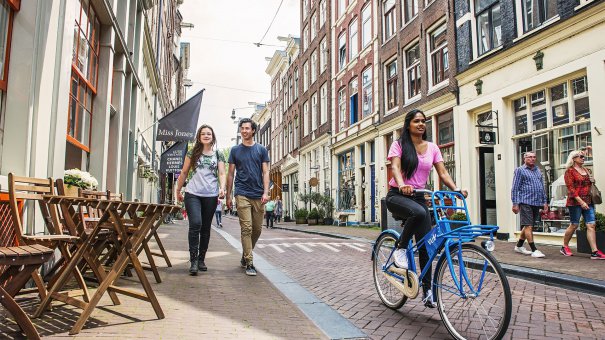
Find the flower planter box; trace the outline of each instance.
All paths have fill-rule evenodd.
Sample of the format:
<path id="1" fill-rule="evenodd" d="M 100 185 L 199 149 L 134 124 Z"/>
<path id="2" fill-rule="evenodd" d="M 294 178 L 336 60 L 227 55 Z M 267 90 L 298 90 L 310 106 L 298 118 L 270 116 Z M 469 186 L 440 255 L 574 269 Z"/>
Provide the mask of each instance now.
<path id="1" fill-rule="evenodd" d="M 297 223 L 295 224 L 306 224 L 307 222 L 307 220 L 303 218 L 296 218 L 295 222 Z"/>
<path id="2" fill-rule="evenodd" d="M 285 221 L 283 222 L 291 222 L 292 220 L 293 219 L 289 216 L 285 216 L 283 220 Z"/>
<path id="3" fill-rule="evenodd" d="M 584 230 L 576 229 L 576 235 L 577 251 L 581 253 L 585 253 L 590 254 L 592 251 L 587 239 L 587 232 Z M 605 248 L 605 232 L 597 231 L 596 234 L 596 238 L 597 248 L 601 250 Z"/>
<path id="4" fill-rule="evenodd" d="M 326 225 L 332 225 L 334 221 L 333 218 L 324 218 L 323 220 L 323 224 Z"/>
<path id="5" fill-rule="evenodd" d="M 308 219 L 308 225 L 317 225 L 318 223 L 318 219 Z"/>

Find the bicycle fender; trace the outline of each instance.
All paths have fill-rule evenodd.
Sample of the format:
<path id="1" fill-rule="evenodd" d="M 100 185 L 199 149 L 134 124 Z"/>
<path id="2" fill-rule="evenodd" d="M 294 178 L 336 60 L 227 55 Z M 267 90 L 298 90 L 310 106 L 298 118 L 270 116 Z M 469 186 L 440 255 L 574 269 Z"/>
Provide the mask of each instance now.
<path id="1" fill-rule="evenodd" d="M 381 234 L 375 239 L 377 240 L 385 234 L 389 234 L 395 238 L 397 240 L 399 239 L 400 235 L 398 232 L 392 229 L 388 229 L 381 232 Z M 375 241 L 372 245 L 371 259 L 372 261 L 374 260 L 374 256 L 376 249 L 375 250 L 376 244 L 377 242 Z"/>

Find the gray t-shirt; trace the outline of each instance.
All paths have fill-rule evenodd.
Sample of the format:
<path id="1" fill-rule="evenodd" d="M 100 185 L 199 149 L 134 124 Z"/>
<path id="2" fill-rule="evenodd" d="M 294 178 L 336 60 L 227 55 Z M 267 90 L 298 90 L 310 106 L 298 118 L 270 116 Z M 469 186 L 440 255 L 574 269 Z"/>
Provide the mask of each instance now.
<path id="1" fill-rule="evenodd" d="M 269 163 L 269 156 L 266 148 L 257 143 L 251 146 L 240 144 L 232 148 L 230 152 L 229 159 L 229 164 L 235 164 L 236 173 L 235 178 L 235 188 L 234 195 L 239 195 L 253 199 L 259 199 L 262 197 L 264 190 L 263 184 L 262 163 Z"/>
<path id="2" fill-rule="evenodd" d="M 219 195 L 218 168 L 218 162 L 224 162 L 224 157 L 222 153 L 214 151 L 212 155 L 206 155 L 202 154 L 197 162 L 196 166 L 191 169 L 192 173 L 188 183 L 185 189 L 186 192 L 201 197 L 213 197 Z M 192 154 L 192 149 L 186 155 L 191 158 Z"/>

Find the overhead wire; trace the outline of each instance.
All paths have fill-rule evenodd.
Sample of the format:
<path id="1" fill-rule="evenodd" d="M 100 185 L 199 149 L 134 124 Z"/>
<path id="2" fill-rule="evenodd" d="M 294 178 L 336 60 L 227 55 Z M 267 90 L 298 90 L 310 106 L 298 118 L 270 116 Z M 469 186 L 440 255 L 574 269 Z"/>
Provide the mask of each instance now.
<path id="1" fill-rule="evenodd" d="M 266 36 L 269 30 L 274 22 L 279 11 L 283 3 L 283 0 L 281 0 L 275 13 L 268 27 L 263 36 L 258 43 L 255 43 L 259 48 L 262 43 L 262 42 Z"/>
<path id="2" fill-rule="evenodd" d="M 269 92 L 252 90 L 247 89 L 237 88 L 220 85 L 213 84 L 201 82 L 193 81 L 191 82 L 193 83 L 208 86 L 221 88 L 234 90 L 247 92 L 265 94 L 269 94 Z"/>
<path id="3" fill-rule="evenodd" d="M 283 48 L 286 46 L 280 45 L 276 45 L 261 43 L 257 43 L 246 41 L 242 41 L 226 39 L 215 38 L 199 36 L 191 35 L 187 35 L 189 36 L 183 36 L 182 39 L 186 39 L 191 38 L 195 39 L 208 40 L 215 41 L 232 43 L 247 44 L 253 45 L 258 47 L 262 46 L 271 47 L 276 47 Z"/>

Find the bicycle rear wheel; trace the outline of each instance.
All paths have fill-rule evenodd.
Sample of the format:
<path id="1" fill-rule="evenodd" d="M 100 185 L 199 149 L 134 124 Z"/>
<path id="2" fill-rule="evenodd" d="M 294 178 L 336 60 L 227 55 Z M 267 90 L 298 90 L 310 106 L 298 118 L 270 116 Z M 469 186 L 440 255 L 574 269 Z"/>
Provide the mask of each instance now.
<path id="1" fill-rule="evenodd" d="M 467 296 L 462 296 L 454 281 L 444 253 L 437 264 L 434 284 L 439 313 L 449 333 L 456 339 L 501 339 L 507 331 L 511 316 L 512 300 L 508 281 L 501 267 L 495 258 L 488 252 L 482 248 L 473 244 L 462 244 L 462 257 L 458 257 L 458 245 L 450 248 L 454 275 L 458 282 L 462 281 L 463 293 Z M 460 259 L 462 259 L 462 270 L 466 272 L 467 277 L 476 294 L 472 292 L 466 280 L 461 277 Z"/>
<path id="2" fill-rule="evenodd" d="M 407 300 L 407 297 L 388 280 L 383 271 L 383 267 L 387 264 L 387 260 L 397 241 L 393 235 L 387 234 L 383 234 L 378 239 L 374 248 L 373 265 L 373 271 L 374 283 L 379 296 L 383 303 L 388 307 L 392 309 L 398 309 L 402 307 Z"/>

